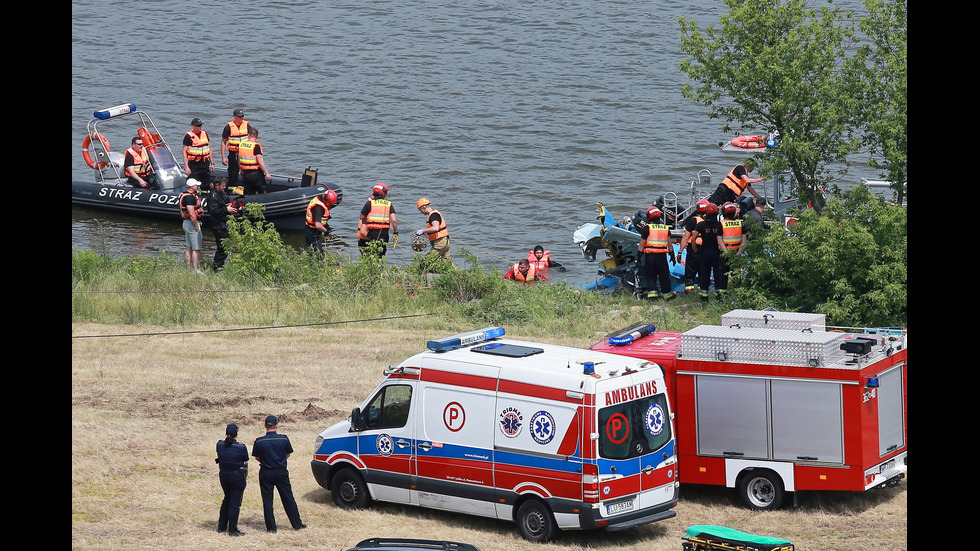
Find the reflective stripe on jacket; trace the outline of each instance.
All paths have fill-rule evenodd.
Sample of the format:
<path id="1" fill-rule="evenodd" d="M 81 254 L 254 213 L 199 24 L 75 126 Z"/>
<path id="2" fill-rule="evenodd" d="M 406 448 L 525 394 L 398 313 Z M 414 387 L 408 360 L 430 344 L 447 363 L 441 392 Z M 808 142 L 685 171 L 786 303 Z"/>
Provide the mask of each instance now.
<path id="1" fill-rule="evenodd" d="M 644 244 L 643 253 L 667 253 L 669 250 L 669 227 L 664 224 L 651 224 L 648 226 L 649 232 Z"/>
<path id="2" fill-rule="evenodd" d="M 188 148 L 188 161 L 206 161 L 210 156 L 211 152 L 209 142 L 209 137 L 206 131 L 202 130 L 199 137 L 194 131 L 188 131 L 187 134 L 190 138 L 192 143 Z"/>
<path id="3" fill-rule="evenodd" d="M 375 198 L 371 200 L 371 208 L 366 217 L 366 226 L 369 230 L 378 229 L 388 229 L 391 225 L 390 220 L 391 202 L 385 199 Z"/>

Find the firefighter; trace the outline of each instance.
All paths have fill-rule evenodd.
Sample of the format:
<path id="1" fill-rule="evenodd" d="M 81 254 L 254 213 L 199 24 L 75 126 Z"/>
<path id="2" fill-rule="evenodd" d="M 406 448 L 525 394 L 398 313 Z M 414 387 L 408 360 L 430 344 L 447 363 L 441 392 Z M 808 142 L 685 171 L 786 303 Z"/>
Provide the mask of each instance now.
<path id="1" fill-rule="evenodd" d="M 739 253 L 745 242 L 745 237 L 743 229 L 743 221 L 738 218 L 740 208 L 734 203 L 730 202 L 724 204 L 721 209 L 723 218 L 722 225 L 722 237 L 724 248 L 719 260 L 719 272 L 715 284 L 719 299 L 727 292 L 731 257 Z"/>
<path id="2" fill-rule="evenodd" d="M 696 225 L 690 236 L 695 243 L 699 260 L 698 277 L 700 299 L 705 303 L 709 298 L 709 289 L 713 275 L 717 291 L 720 278 L 720 257 L 724 248 L 722 224 L 718 220 L 718 206 L 710 202 L 705 206 L 704 219 Z"/>
<path id="3" fill-rule="evenodd" d="M 685 273 L 684 276 L 685 292 L 691 293 L 695 293 L 699 269 L 698 248 L 701 244 L 701 239 L 692 239 L 692 233 L 697 224 L 704 220 L 704 214 L 709 202 L 703 198 L 697 204 L 695 212 L 686 218 L 683 224 L 685 232 L 680 244 L 675 260 L 675 262 L 682 262 L 681 253 L 686 249 Z"/>
<path id="4" fill-rule="evenodd" d="M 394 207 L 387 197 L 390 188 L 383 182 L 379 182 L 374 186 L 371 197 L 361 209 L 358 228 L 358 246 L 362 254 L 370 243 L 379 243 L 378 255 L 382 256 L 386 254 L 389 232 L 391 233 L 393 247 L 397 247 L 398 239 L 398 224 Z"/>
<path id="5" fill-rule="evenodd" d="M 326 222 L 331 218 L 330 209 L 336 205 L 338 197 L 334 190 L 328 190 L 323 193 L 314 197 L 307 206 L 305 218 L 306 234 L 306 248 L 315 250 L 321 258 L 324 253 L 322 239 L 332 231 Z"/>
<path id="6" fill-rule="evenodd" d="M 757 199 L 762 197 L 752 186 L 752 184 L 765 180 L 761 177 L 753 178 L 749 176 L 753 169 L 752 165 L 747 161 L 743 163 L 736 165 L 722 181 L 717 188 L 707 200 L 717 205 L 721 205 L 727 202 L 736 201 L 746 189 Z"/>
<path id="7" fill-rule="evenodd" d="M 450 255 L 449 233 L 445 219 L 439 211 L 431 207 L 431 201 L 424 197 L 418 200 L 417 205 L 418 210 L 426 217 L 426 227 L 416 231 L 416 235 L 427 235 L 431 246 L 431 252 L 442 258 L 449 259 Z"/>
<path id="8" fill-rule="evenodd" d="M 669 226 L 664 224 L 661 210 L 657 206 L 652 206 L 645 212 L 646 224 L 642 224 L 638 227 L 639 233 L 642 238 L 643 265 L 647 295 L 648 299 L 663 298 L 667 300 L 675 298 L 676 294 L 672 291 L 668 263 L 668 257 L 670 253 L 670 241 Z M 655 287 L 659 279 L 659 290 Z M 672 261 L 676 262 L 672 257 Z"/>

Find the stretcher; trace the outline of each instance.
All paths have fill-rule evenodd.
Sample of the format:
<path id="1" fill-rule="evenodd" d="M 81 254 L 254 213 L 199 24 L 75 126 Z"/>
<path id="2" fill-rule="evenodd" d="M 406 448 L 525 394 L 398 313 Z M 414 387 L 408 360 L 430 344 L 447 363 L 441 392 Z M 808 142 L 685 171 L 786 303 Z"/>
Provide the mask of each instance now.
<path id="1" fill-rule="evenodd" d="M 720 526 L 706 525 L 695 525 L 687 528 L 682 547 L 684 551 L 795 551 L 795 547 L 790 541 L 772 537 L 755 535 Z"/>

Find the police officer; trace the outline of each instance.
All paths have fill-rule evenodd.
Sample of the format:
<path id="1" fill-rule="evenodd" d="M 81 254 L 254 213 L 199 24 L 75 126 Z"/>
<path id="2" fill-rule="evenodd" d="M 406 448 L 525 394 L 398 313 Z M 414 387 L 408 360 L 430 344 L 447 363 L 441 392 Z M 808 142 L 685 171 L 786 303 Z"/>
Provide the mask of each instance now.
<path id="1" fill-rule="evenodd" d="M 287 468 L 287 460 L 293 449 L 287 436 L 277 433 L 278 425 L 278 420 L 276 416 L 270 415 L 265 419 L 266 435 L 256 439 L 253 448 L 253 455 L 260 464 L 259 481 L 266 527 L 269 532 L 276 532 L 277 528 L 273 508 L 273 491 L 277 489 L 290 523 L 295 530 L 300 530 L 307 527 L 301 520 L 297 505 L 293 496 Z"/>
<path id="2" fill-rule="evenodd" d="M 245 533 L 238 530 L 238 520 L 243 496 L 247 480 L 247 464 L 249 457 L 247 449 L 245 445 L 236 441 L 238 433 L 238 426 L 233 423 L 226 426 L 226 439 L 217 441 L 216 448 L 217 456 L 215 460 L 219 467 L 219 479 L 224 495 L 219 513 L 218 528 L 219 532 L 228 531 L 229 536 L 241 536 Z"/>

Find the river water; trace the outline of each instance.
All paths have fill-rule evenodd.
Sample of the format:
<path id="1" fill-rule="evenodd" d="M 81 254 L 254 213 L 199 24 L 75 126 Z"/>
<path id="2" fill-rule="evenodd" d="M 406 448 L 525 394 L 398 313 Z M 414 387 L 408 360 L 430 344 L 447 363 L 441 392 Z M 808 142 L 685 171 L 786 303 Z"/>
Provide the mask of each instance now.
<path id="1" fill-rule="evenodd" d="M 274 174 L 298 174 L 309 165 L 320 170 L 320 179 L 342 185 L 346 199 L 333 213 L 334 248 L 354 254 L 357 214 L 375 182 L 386 181 L 402 226 L 403 244 L 424 219 L 414 205 L 424 195 L 447 217 L 456 260 L 461 246 L 477 254 L 483 264 L 504 270 L 540 243 L 570 270 L 563 276 L 576 285 L 595 279 L 596 264 L 586 264 L 571 237 L 577 226 L 594 220 L 597 200 L 619 217 L 647 206 L 664 191 L 685 192 L 699 170 L 708 169 L 717 182 L 738 159 L 718 150 L 722 122 L 709 120 L 707 108 L 682 98 L 678 16 L 694 17 L 703 25 L 716 21 L 726 8 L 717 0 L 511 2 L 507 1 L 276 1 L 238 4 L 153 0 L 75 0 L 72 4 L 72 131 L 80 142 L 93 111 L 129 102 L 150 114 L 167 139 L 177 147 L 193 116 L 202 118 L 214 142 L 236 107 L 244 108 L 248 120 L 260 129 L 266 162 Z M 179 223 L 142 220 L 72 207 L 73 247 L 107 247 L 121 254 L 168 251 L 182 256 L 183 238 Z M 93 177 L 76 149 L 72 157 L 73 180 Z M 134 128 L 108 138 L 114 150 L 124 151 Z M 393 262 L 406 262 L 410 256 L 405 249 L 391 256 Z M 286 241 L 302 247 L 302 235 L 289 234 Z M 206 231 L 205 255 L 213 244 Z"/>

